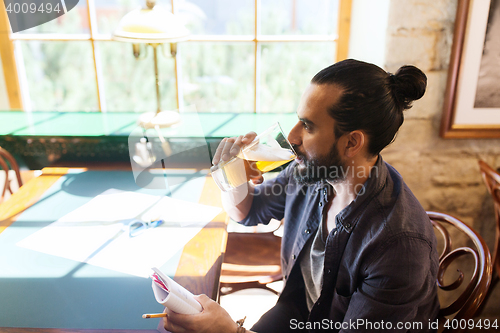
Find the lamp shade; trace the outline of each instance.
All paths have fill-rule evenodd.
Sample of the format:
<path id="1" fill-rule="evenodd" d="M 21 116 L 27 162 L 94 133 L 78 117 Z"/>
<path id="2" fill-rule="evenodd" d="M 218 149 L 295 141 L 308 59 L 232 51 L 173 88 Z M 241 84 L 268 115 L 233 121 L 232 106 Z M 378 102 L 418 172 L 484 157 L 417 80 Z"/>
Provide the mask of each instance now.
<path id="1" fill-rule="evenodd" d="M 114 32 L 113 37 L 115 40 L 135 43 L 163 43 L 168 42 L 172 43 L 186 40 L 189 35 L 189 31 L 184 25 L 179 18 L 166 9 L 159 6 L 155 6 L 152 8 L 138 8 L 128 13 L 121 19 L 117 28 Z"/>

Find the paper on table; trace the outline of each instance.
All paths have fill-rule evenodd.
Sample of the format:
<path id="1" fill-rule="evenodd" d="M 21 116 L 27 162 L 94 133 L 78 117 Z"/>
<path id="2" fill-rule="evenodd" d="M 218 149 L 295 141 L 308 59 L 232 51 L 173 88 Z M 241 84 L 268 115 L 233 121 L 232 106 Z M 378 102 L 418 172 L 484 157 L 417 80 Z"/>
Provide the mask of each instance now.
<path id="1" fill-rule="evenodd" d="M 220 208 L 198 204 L 195 204 L 180 200 L 167 197 L 163 197 L 143 214 L 141 215 L 140 219 L 144 221 L 162 219 L 167 224 L 174 224 L 183 226 L 198 225 L 200 224 L 204 225 L 216 216 L 221 210 Z M 209 211 L 211 219 L 207 221 L 205 216 Z M 196 210 L 201 208 L 201 210 L 197 211 Z"/>
<path id="2" fill-rule="evenodd" d="M 44 253 L 74 260 L 137 276 L 147 277 L 152 267 L 160 267 L 177 252 L 209 222 L 220 212 L 220 208 L 193 203 L 171 198 L 132 192 L 125 192 L 112 189 L 104 192 L 80 207 L 51 224 L 17 243 L 18 246 Z M 135 237 L 129 237 L 126 227 L 129 219 L 157 214 L 168 222 L 175 222 L 189 227 L 177 227 L 165 225 L 150 229 Z M 152 212 L 147 211 L 152 207 Z"/>

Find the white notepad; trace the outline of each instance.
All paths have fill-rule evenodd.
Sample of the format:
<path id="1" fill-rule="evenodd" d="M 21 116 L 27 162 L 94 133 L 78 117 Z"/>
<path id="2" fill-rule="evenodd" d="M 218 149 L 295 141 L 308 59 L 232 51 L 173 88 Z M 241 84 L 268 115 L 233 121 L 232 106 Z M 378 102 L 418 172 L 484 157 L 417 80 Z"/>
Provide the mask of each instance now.
<path id="1" fill-rule="evenodd" d="M 203 309 L 200 303 L 196 301 L 193 294 L 163 273 L 158 268 L 154 267 L 152 269 L 161 280 L 166 287 L 167 291 L 160 287 L 153 279 L 152 283 L 152 287 L 156 301 L 170 310 L 182 314 L 195 314 L 200 313 Z"/>

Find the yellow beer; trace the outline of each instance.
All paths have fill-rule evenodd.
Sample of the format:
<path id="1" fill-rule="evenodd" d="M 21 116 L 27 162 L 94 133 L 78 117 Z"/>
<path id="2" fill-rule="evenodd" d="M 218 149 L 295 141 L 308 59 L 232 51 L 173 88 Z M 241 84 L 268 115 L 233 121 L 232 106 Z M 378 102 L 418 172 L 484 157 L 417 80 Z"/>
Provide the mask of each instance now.
<path id="1" fill-rule="evenodd" d="M 256 161 L 255 164 L 257 169 L 263 173 L 265 173 L 275 169 L 284 164 L 294 159 L 294 157 L 291 158 L 287 160 L 273 161 Z"/>
<path id="2" fill-rule="evenodd" d="M 233 188 L 238 186 L 245 182 L 258 177 L 262 174 L 271 171 L 292 160 L 294 157 L 287 160 L 269 161 L 250 161 L 236 157 L 226 162 L 225 162 L 211 168 L 212 173 L 219 173 L 224 181 L 218 181 L 225 183 L 227 187 Z"/>
<path id="3" fill-rule="evenodd" d="M 256 137 L 253 142 L 243 148 L 237 156 L 232 157 L 229 161 L 221 162 L 217 165 L 211 168 L 212 176 L 216 183 L 223 191 L 227 191 L 237 187 L 254 178 L 260 177 L 262 173 L 268 172 L 294 159 L 296 155 L 291 146 L 282 132 L 278 122 Z"/>

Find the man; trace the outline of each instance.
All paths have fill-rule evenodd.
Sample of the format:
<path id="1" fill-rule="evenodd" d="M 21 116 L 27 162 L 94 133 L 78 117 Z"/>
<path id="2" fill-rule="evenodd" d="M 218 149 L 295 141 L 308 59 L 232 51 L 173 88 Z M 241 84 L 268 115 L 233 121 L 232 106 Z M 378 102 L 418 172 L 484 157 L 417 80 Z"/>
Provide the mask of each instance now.
<path id="1" fill-rule="evenodd" d="M 414 66 L 402 66 L 394 76 L 374 65 L 354 60 L 345 60 L 326 68 L 315 75 L 302 97 L 297 113 L 299 120 L 287 137 L 299 157 L 274 179 L 255 186 L 251 182 L 223 195 L 224 206 L 232 218 L 246 225 L 266 223 L 272 218 L 285 220 L 282 247 L 282 266 L 285 285 L 278 301 L 251 329 L 256 332 L 287 332 L 328 330 L 346 332 L 359 331 L 430 332 L 429 321 L 436 319 L 439 308 L 436 282 L 438 262 L 434 232 L 427 215 L 395 169 L 383 161 L 380 151 L 393 141 L 404 119 L 403 111 L 411 107 L 411 102 L 422 97 L 426 88 L 426 76 Z M 186 316 L 171 313 L 165 320 L 165 327 L 175 332 L 233 332 L 242 331 L 217 304 L 202 297 L 200 301 L 205 309 L 200 315 Z M 255 132 L 242 137 L 225 139 L 218 148 L 213 161 L 215 165 L 236 155 L 240 148 L 254 139 Z M 221 324 L 213 331 L 211 325 L 216 317 Z"/>

